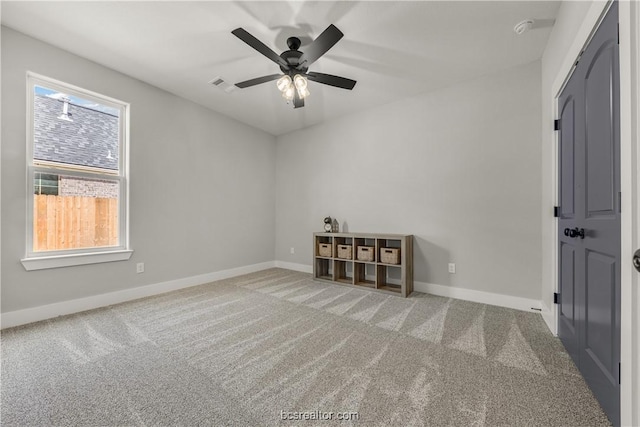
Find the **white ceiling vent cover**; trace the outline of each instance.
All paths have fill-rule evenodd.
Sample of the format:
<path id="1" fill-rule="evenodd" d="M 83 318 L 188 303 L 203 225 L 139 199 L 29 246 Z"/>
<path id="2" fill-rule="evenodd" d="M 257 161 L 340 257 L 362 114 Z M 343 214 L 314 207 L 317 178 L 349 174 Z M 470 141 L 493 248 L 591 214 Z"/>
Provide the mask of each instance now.
<path id="1" fill-rule="evenodd" d="M 221 77 L 217 76 L 208 83 L 228 93 L 230 93 L 235 90 L 236 86 L 228 83 Z"/>

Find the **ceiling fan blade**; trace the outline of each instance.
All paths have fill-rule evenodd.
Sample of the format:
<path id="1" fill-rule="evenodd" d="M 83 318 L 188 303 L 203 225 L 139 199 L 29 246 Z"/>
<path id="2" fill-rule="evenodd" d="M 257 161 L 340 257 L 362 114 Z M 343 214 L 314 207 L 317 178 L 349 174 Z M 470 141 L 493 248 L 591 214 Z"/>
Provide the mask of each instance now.
<path id="1" fill-rule="evenodd" d="M 264 83 L 271 81 L 276 80 L 282 76 L 282 74 L 272 74 L 274 75 L 270 75 L 256 78 L 237 83 L 234 85 L 240 88 L 245 88 Z"/>
<path id="2" fill-rule="evenodd" d="M 327 74 L 314 72 L 308 72 L 306 75 L 309 80 L 328 85 L 336 87 L 345 89 L 352 90 L 357 82 L 353 80 L 346 78 Z"/>
<path id="3" fill-rule="evenodd" d="M 256 50 L 269 59 L 281 66 L 288 68 L 289 66 L 287 62 L 283 59 L 276 53 L 259 40 L 242 28 L 237 28 L 231 32 L 237 37 Z"/>
<path id="4" fill-rule="evenodd" d="M 299 96 L 296 90 L 294 93 L 293 105 L 294 103 L 294 109 L 301 108 L 299 107 L 304 107 L 304 99 Z"/>
<path id="5" fill-rule="evenodd" d="M 341 39 L 344 34 L 332 24 L 312 42 L 306 48 L 300 59 L 299 63 L 305 65 L 303 66 L 308 67 L 323 55 Z"/>

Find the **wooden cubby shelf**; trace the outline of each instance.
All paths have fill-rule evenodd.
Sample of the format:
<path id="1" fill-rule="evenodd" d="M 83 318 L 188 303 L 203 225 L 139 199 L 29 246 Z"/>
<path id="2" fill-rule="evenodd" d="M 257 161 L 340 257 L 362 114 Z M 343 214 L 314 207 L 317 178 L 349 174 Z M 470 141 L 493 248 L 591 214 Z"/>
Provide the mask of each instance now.
<path id="1" fill-rule="evenodd" d="M 314 253 L 313 274 L 314 280 L 371 289 L 405 297 L 409 296 L 413 290 L 413 235 L 357 233 L 329 233 L 323 232 L 313 234 Z"/>

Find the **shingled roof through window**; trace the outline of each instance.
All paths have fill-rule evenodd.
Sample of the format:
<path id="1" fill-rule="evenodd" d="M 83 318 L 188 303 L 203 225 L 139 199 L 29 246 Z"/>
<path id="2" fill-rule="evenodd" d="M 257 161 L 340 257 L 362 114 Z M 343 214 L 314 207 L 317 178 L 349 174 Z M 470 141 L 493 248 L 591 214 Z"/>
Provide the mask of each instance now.
<path id="1" fill-rule="evenodd" d="M 71 113 L 72 121 L 57 118 L 62 114 L 64 102 L 58 99 L 36 94 L 34 98 L 34 159 L 44 160 L 76 165 L 94 167 L 113 170 L 118 170 L 118 117 L 110 114 L 70 103 L 68 112 Z"/>

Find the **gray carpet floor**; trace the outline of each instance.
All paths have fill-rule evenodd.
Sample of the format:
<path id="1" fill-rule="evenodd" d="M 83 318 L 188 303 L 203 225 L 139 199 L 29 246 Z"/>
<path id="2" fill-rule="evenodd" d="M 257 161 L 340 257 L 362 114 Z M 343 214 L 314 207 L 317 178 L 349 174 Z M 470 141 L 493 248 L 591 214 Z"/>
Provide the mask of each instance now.
<path id="1" fill-rule="evenodd" d="M 416 293 L 407 299 L 360 289 L 313 282 L 308 274 L 272 269 L 188 289 L 1 331 L 1 423 L 5 426 L 67 426 L 233 425 L 494 426 L 594 426 L 610 424 L 558 339 L 552 336 L 538 314 Z M 283 411 L 286 416 L 331 416 L 333 421 L 282 421 Z M 354 418 L 357 411 L 358 420 L 337 420 L 338 413 Z"/>

